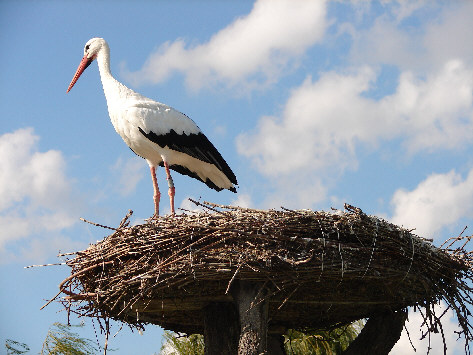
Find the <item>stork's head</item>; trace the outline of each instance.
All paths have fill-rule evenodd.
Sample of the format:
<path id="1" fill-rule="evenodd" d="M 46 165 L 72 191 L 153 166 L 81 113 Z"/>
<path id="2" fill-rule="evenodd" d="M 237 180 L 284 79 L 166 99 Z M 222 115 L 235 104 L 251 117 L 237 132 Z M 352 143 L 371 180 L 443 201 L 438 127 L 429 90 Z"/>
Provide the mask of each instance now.
<path id="1" fill-rule="evenodd" d="M 96 59 L 101 50 L 108 48 L 106 41 L 102 38 L 91 38 L 86 44 L 84 48 L 84 55 L 74 76 L 67 90 L 68 93 L 72 88 L 83 72 L 91 63 L 95 59 Z"/>

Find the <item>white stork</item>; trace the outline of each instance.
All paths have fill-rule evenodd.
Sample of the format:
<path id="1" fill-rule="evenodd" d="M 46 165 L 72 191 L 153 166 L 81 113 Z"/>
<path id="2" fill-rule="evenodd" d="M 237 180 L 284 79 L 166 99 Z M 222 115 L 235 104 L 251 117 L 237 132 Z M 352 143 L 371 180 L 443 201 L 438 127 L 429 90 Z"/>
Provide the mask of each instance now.
<path id="1" fill-rule="evenodd" d="M 98 64 L 101 79 L 111 121 L 116 131 L 135 154 L 145 159 L 149 163 L 154 190 L 155 216 L 159 215 L 159 207 L 160 195 L 156 175 L 156 166 L 164 166 L 167 177 L 171 209 L 171 213 L 175 214 L 174 203 L 175 188 L 169 169 L 173 170 L 201 181 L 211 188 L 220 191 L 224 188 L 236 193 L 237 180 L 231 169 L 214 146 L 189 117 L 166 105 L 152 100 L 137 93 L 116 80 L 112 75 L 110 69 L 110 50 L 106 41 L 101 38 L 92 38 L 85 44 L 84 55 L 74 76 L 67 90 L 68 93 L 85 70 L 95 58 Z"/>

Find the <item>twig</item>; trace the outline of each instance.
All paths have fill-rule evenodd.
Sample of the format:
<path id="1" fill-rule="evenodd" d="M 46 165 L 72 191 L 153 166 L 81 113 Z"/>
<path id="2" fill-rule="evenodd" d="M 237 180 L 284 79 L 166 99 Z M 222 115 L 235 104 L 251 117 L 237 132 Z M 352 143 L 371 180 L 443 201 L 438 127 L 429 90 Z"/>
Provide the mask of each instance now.
<path id="1" fill-rule="evenodd" d="M 52 263 L 48 264 L 36 265 L 25 266 L 24 268 L 26 269 L 34 267 L 40 267 L 51 266 L 66 265 L 66 263 L 64 262 L 62 263 Z"/>
<path id="2" fill-rule="evenodd" d="M 92 225 L 106 229 L 115 230 L 115 231 L 119 228 L 115 228 L 107 226 L 97 223 L 89 221 L 81 217 L 79 219 L 84 222 L 88 223 Z"/>
<path id="3" fill-rule="evenodd" d="M 226 294 L 228 294 L 230 287 L 238 272 L 243 264 L 244 263 L 240 263 L 240 264 L 236 270 L 232 277 L 228 283 L 225 293 Z"/>

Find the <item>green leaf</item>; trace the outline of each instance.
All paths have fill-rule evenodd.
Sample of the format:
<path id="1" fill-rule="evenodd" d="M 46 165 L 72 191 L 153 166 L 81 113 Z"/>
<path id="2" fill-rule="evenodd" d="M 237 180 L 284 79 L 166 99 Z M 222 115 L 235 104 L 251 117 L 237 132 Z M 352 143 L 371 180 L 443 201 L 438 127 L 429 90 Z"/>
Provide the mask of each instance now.
<path id="1" fill-rule="evenodd" d="M 163 344 L 161 348 L 160 354 L 173 355 L 204 355 L 204 340 L 202 335 L 198 334 L 194 334 L 187 336 L 182 336 L 173 332 L 165 331 L 163 335 Z"/>
<path id="2" fill-rule="evenodd" d="M 363 327 L 364 323 L 363 321 L 357 321 L 349 325 L 334 329 L 329 331 L 325 330 L 313 330 L 305 333 L 290 329 L 284 336 L 285 350 L 287 355 L 327 355 L 338 354 L 345 350 L 352 341 L 356 338 Z"/>
<path id="3" fill-rule="evenodd" d="M 50 328 L 45 340 L 40 355 L 92 355 L 97 353 L 98 351 L 94 343 L 90 339 L 82 338 L 76 333 L 72 332 L 72 328 L 83 327 L 83 324 L 79 325 L 67 325 L 56 322 Z"/>

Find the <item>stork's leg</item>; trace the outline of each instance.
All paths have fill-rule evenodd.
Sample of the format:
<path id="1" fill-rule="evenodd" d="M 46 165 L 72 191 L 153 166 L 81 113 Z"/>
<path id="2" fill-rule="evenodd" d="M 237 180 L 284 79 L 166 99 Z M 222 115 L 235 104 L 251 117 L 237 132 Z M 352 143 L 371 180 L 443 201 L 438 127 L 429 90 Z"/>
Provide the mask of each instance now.
<path id="1" fill-rule="evenodd" d="M 163 161 L 166 173 L 168 184 L 169 188 L 168 193 L 170 199 L 171 213 L 173 216 L 175 213 L 174 203 L 175 189 L 174 184 L 170 172 L 168 163 L 167 164 L 166 160 Z"/>
<path id="2" fill-rule="evenodd" d="M 159 190 L 156 175 L 156 167 L 152 166 L 150 166 L 150 170 L 153 183 L 154 193 L 153 199 L 154 197 L 155 212 L 154 216 L 156 217 L 159 216 L 159 209 L 160 195 L 161 195 Z"/>

